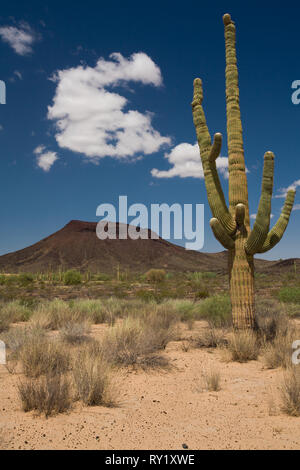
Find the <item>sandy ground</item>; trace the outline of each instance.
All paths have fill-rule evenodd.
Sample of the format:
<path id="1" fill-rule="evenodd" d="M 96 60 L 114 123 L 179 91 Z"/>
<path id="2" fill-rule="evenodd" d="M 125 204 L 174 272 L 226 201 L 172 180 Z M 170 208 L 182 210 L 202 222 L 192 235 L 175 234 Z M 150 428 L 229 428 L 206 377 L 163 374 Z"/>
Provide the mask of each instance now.
<path id="1" fill-rule="evenodd" d="M 23 413 L 18 395 L 17 386 L 20 375 L 10 375 L 5 367 L 0 365 L 0 448 L 6 449 L 181 449 L 184 443 L 191 449 L 300 449 L 300 419 L 284 415 L 280 410 L 280 400 L 279 387 L 283 372 L 279 370 L 266 370 L 261 361 L 252 361 L 246 364 L 225 363 L 220 350 L 194 349 L 184 352 L 180 342 L 173 342 L 168 345 L 166 352 L 171 361 L 172 370 L 151 372 L 123 370 L 118 379 L 120 406 L 116 408 L 94 407 L 86 407 L 76 404 L 71 412 L 46 419 L 32 413 Z M 203 373 L 212 369 L 221 371 L 222 389 L 218 392 L 210 392 L 203 390 Z M 100 335 L 103 327 L 94 327 L 93 336 Z M 199 321 L 195 329 L 203 327 Z"/>

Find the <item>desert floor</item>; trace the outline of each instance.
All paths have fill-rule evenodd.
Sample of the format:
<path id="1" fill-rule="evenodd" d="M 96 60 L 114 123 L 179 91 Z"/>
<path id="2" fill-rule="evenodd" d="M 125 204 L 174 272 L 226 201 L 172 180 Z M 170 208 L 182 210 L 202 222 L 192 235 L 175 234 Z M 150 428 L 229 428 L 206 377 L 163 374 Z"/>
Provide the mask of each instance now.
<path id="1" fill-rule="evenodd" d="M 173 364 L 169 371 L 150 371 L 123 369 L 117 375 L 115 381 L 119 396 L 119 406 L 115 408 L 87 407 L 77 404 L 70 413 L 58 415 L 47 419 L 32 412 L 23 413 L 17 389 L 18 381 L 22 378 L 20 374 L 10 374 L 5 367 L 0 365 L 0 449 L 160 449 L 181 450 L 184 443 L 190 449 L 300 449 L 300 418 L 289 417 L 280 410 L 280 384 L 283 373 L 282 369 L 266 370 L 262 361 L 252 361 L 243 364 L 224 361 L 223 353 L 218 349 L 183 349 L 181 340 L 167 345 L 165 353 Z M 218 370 L 221 374 L 221 391 L 208 393 L 203 386 L 203 374 L 211 370 Z M 198 320 L 191 331 L 183 326 L 186 339 L 206 327 L 206 323 Z M 105 326 L 93 326 L 93 336 L 100 339 Z"/>

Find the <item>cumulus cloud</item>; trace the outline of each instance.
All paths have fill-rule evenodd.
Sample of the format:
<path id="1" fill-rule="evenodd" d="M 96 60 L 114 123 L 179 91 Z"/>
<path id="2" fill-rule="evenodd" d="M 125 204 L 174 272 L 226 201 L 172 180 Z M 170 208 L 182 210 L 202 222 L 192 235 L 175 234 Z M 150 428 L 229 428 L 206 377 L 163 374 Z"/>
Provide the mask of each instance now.
<path id="1" fill-rule="evenodd" d="M 19 27 L 13 26 L 4 26 L 0 27 L 0 36 L 3 41 L 10 45 L 17 54 L 23 56 L 32 53 L 32 46 L 36 39 L 36 35 L 31 28 L 27 23 L 20 23 Z"/>
<path id="2" fill-rule="evenodd" d="M 152 169 L 151 173 L 153 177 L 160 178 L 168 178 L 179 177 L 184 178 L 189 177 L 200 178 L 204 178 L 204 174 L 200 157 L 198 144 L 181 143 L 173 148 L 170 153 L 165 153 L 164 158 L 168 160 L 169 164 L 173 166 L 167 170 Z M 228 178 L 228 157 L 219 157 L 216 161 L 219 172 L 226 178 Z"/>
<path id="3" fill-rule="evenodd" d="M 36 159 L 38 167 L 40 167 L 43 171 L 48 172 L 52 166 L 58 158 L 56 152 L 49 151 L 42 145 L 39 146 L 34 149 L 34 154 L 38 156 L 37 157 Z"/>
<path id="4" fill-rule="evenodd" d="M 278 198 L 285 198 L 287 194 L 288 191 L 292 189 L 296 190 L 300 185 L 300 179 L 295 181 L 288 187 L 286 188 L 280 188 L 278 191 L 279 194 L 278 194 L 273 197 Z"/>
<path id="5" fill-rule="evenodd" d="M 143 113 L 130 109 L 125 109 L 129 104 L 126 98 L 112 89 L 117 86 L 125 85 L 129 82 L 137 82 L 158 87 L 162 84 L 162 77 L 159 67 L 143 52 L 132 54 L 128 59 L 117 53 L 111 54 L 109 60 L 100 58 L 97 62 L 95 67 L 81 65 L 77 67 L 58 71 L 52 79 L 57 83 L 53 105 L 48 107 L 48 118 L 56 122 L 56 140 L 59 146 L 83 154 L 91 160 L 96 162 L 101 158 L 108 156 L 119 159 L 128 158 L 155 153 L 163 145 L 171 142 L 169 137 L 163 137 L 152 125 L 152 114 L 148 112 Z"/>

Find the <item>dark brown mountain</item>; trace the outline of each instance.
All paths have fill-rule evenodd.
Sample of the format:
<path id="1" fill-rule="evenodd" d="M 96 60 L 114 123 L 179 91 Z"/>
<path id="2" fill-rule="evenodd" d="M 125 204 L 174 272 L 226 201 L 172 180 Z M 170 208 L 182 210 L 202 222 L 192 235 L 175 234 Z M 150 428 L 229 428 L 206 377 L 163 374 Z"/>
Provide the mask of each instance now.
<path id="1" fill-rule="evenodd" d="M 93 272 L 113 273 L 119 264 L 121 270 L 129 270 L 135 272 L 144 272 L 151 268 L 163 268 L 170 271 L 213 271 L 224 272 L 227 268 L 227 252 L 213 253 L 205 253 L 186 250 L 182 247 L 173 244 L 161 238 L 155 239 L 150 238 L 150 229 L 148 232 L 149 238 L 135 240 L 129 239 L 119 239 L 119 230 L 129 230 L 127 225 L 116 223 L 117 239 L 113 240 L 109 239 L 101 240 L 96 236 L 96 222 L 86 222 L 73 220 L 60 230 L 33 245 L 18 251 L 4 255 L 0 257 L 0 271 L 9 273 L 24 272 L 38 272 L 64 270 L 74 268 L 82 271 L 89 270 Z M 256 268 L 260 271 L 270 272 L 289 271 L 293 268 L 295 261 L 300 268 L 299 260 L 274 261 L 256 260 Z"/>

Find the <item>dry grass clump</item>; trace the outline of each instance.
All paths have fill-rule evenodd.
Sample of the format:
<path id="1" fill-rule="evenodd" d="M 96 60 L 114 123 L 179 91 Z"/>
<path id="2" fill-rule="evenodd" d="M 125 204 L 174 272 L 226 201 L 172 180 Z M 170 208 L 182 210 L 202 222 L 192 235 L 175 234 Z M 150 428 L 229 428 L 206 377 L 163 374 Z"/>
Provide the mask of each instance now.
<path id="1" fill-rule="evenodd" d="M 226 328 L 215 328 L 213 324 L 209 324 L 208 328 L 204 329 L 197 337 L 193 339 L 193 346 L 196 348 L 215 348 L 225 346 L 228 342 L 226 338 L 227 332 Z"/>
<path id="2" fill-rule="evenodd" d="M 291 365 L 292 348 L 292 344 L 296 336 L 296 332 L 289 319 L 282 309 L 278 301 L 271 299 L 265 299 L 258 302 L 256 309 L 257 309 L 256 320 L 256 332 L 262 349 L 263 359 L 267 367 L 271 369 L 281 367 L 286 368 Z"/>
<path id="3" fill-rule="evenodd" d="M 71 408 L 72 403 L 71 386 L 70 379 L 65 376 L 58 375 L 48 375 L 41 377 L 36 380 L 31 379 L 19 383 L 18 390 L 21 399 L 24 412 L 35 410 L 39 413 L 44 413 L 46 417 L 55 414 L 65 412 Z"/>
<path id="4" fill-rule="evenodd" d="M 37 337 L 32 337 L 31 341 L 26 341 L 20 351 L 19 357 L 24 374 L 28 377 L 34 378 L 48 374 L 60 374 L 67 371 L 70 366 L 70 358 L 68 353 L 61 343 L 51 341 L 44 337 Z"/>
<path id="5" fill-rule="evenodd" d="M 10 324 L 12 321 L 10 317 L 10 316 L 5 309 L 6 308 L 1 307 L 0 310 L 0 333 L 9 329 Z"/>
<path id="6" fill-rule="evenodd" d="M 115 326 L 108 332 L 102 343 L 103 353 L 106 359 L 113 364 L 132 365 L 137 364 L 162 365 L 162 361 L 156 352 L 165 348 L 169 341 L 175 338 L 176 332 L 174 322 L 174 318 L 167 313 L 168 311 L 163 308 L 160 308 L 156 311 L 148 313 L 148 317 L 143 311 L 139 318 L 128 316 L 122 323 Z"/>
<path id="7" fill-rule="evenodd" d="M 206 390 L 210 391 L 214 391 L 216 392 L 221 390 L 221 375 L 219 371 L 218 370 L 210 369 L 212 370 L 207 371 L 202 374 Z"/>
<path id="8" fill-rule="evenodd" d="M 68 323 L 72 322 L 77 323 L 85 319 L 84 314 L 80 311 L 71 309 L 69 305 L 65 302 L 59 299 L 54 299 L 54 300 L 40 304 L 34 312 L 31 319 L 32 323 L 40 327 L 45 329 L 56 330 L 61 328 Z"/>
<path id="9" fill-rule="evenodd" d="M 286 335 L 279 333 L 276 336 L 273 342 L 265 344 L 263 351 L 263 357 L 266 367 L 270 369 L 274 369 L 279 367 L 288 368 L 291 364 L 291 359 L 293 351 L 292 347 L 293 339 L 293 334 L 292 330 L 289 330 Z"/>
<path id="10" fill-rule="evenodd" d="M 251 331 L 245 330 L 236 331 L 231 335 L 228 338 L 227 350 L 230 354 L 231 360 L 243 363 L 252 360 L 257 360 L 259 353 L 259 345 L 257 340 L 257 336 Z"/>
<path id="11" fill-rule="evenodd" d="M 289 327 L 289 321 L 288 317 L 284 314 L 282 309 L 279 303 L 274 299 L 267 299 L 260 299 L 256 301 L 256 332 L 259 339 L 263 342 L 273 342 L 277 336 L 282 335 L 286 335 L 288 331 Z"/>
<path id="12" fill-rule="evenodd" d="M 86 321 L 76 323 L 68 322 L 59 330 L 61 339 L 67 343 L 72 344 L 79 344 L 85 341 L 89 338 L 90 330 L 90 322 Z"/>
<path id="13" fill-rule="evenodd" d="M 18 327 L 12 328 L 7 332 L 0 337 L 6 345 L 7 351 L 7 362 L 6 366 L 9 372 L 13 373 L 15 371 L 20 354 L 20 352 L 26 343 L 33 343 L 45 337 L 45 331 L 39 328 L 27 326 L 25 327 Z"/>
<path id="14" fill-rule="evenodd" d="M 1 307 L 0 316 L 1 318 L 1 313 L 10 319 L 10 323 L 28 321 L 31 315 L 31 310 L 27 307 L 23 305 L 19 302 L 19 301 L 15 300 L 2 304 Z"/>
<path id="15" fill-rule="evenodd" d="M 110 298 L 101 300 L 97 299 L 96 300 L 90 299 L 80 299 L 76 301 L 71 304 L 71 308 L 73 312 L 77 312 L 77 315 L 90 321 L 94 324 L 98 324 L 105 323 L 114 324 L 116 318 L 120 313 L 120 303 L 119 299 Z"/>
<path id="16" fill-rule="evenodd" d="M 97 406 L 101 405 L 108 406 L 115 406 L 117 402 L 116 395 L 116 389 L 113 390 L 111 376 L 111 367 L 104 358 L 101 352 L 101 348 L 96 343 L 90 345 L 79 351 L 74 361 L 72 373 L 76 392 L 76 398 L 82 400 L 83 403 L 88 406 Z"/>
<path id="17" fill-rule="evenodd" d="M 281 388 L 282 409 L 287 415 L 293 416 L 300 417 L 300 371 L 297 367 L 292 369 L 286 374 L 285 374 Z"/>

